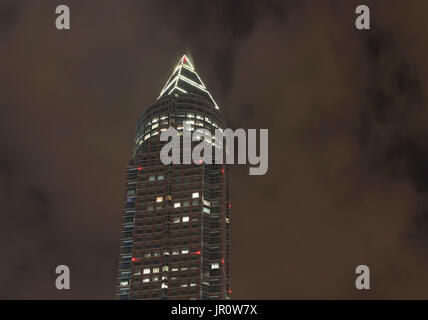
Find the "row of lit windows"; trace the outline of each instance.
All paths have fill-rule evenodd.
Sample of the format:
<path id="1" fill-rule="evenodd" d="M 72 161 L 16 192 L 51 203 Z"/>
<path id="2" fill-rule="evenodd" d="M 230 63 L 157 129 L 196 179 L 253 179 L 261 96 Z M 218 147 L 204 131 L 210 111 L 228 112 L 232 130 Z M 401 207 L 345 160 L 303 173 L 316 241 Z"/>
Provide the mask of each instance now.
<path id="1" fill-rule="evenodd" d="M 175 202 L 174 204 L 174 208 L 189 207 L 190 205 L 190 201 L 184 201 L 182 202 Z M 151 205 L 149 206 L 147 206 L 147 211 L 160 210 L 164 208 L 163 205 L 160 204 L 155 207 Z M 199 201 L 197 200 L 193 200 L 192 202 L 192 206 L 195 206 L 199 204 Z M 156 200 L 158 203 L 163 201 L 163 197 L 157 197 Z M 140 208 L 140 210 L 143 210 L 143 208 Z M 144 202 L 143 200 L 142 202 Z"/>
<path id="2" fill-rule="evenodd" d="M 182 184 L 198 182 L 200 181 L 201 177 L 200 175 L 194 176 L 190 176 L 190 174 L 189 173 L 189 177 L 185 177 L 181 178 L 180 177 L 176 178 L 171 181 L 174 184 Z M 150 176 L 148 180 L 150 182 L 156 181 L 156 176 Z M 159 175 L 157 178 L 158 181 L 160 181 L 164 180 L 164 175 Z M 132 182 L 134 183 L 129 183 L 127 184 L 134 188 L 137 182 Z M 140 177 L 139 182 L 141 185 L 141 181 L 143 180 L 143 177 Z M 159 184 L 159 186 L 162 186 L 164 184 Z M 134 190 L 135 192 L 135 189 L 127 189 L 130 190 Z"/>
<path id="3" fill-rule="evenodd" d="M 188 287 L 192 287 L 197 286 L 197 284 L 196 282 L 192 282 L 189 284 L 190 283 L 185 283 L 177 284 L 179 283 L 171 284 L 171 287 L 178 287 L 178 286 L 182 288 Z M 141 282 L 144 283 L 149 283 L 150 281 L 155 282 L 156 282 L 160 281 L 159 276 L 153 276 L 152 278 L 148 277 L 144 277 Z M 127 280 L 120 282 L 120 286 L 127 286 L 129 285 L 129 281 Z M 177 279 L 170 279 L 173 280 L 179 280 L 175 277 Z M 165 280 L 164 278 L 163 280 Z M 136 282 L 138 282 L 137 280 Z"/>
<path id="4" fill-rule="evenodd" d="M 216 122 L 215 122 L 211 119 L 210 118 L 200 114 L 188 113 L 187 112 L 187 116 L 183 113 L 179 112 L 178 114 L 177 112 L 177 118 L 184 118 L 188 119 L 194 123 L 195 123 L 194 119 L 198 120 L 202 120 L 197 122 L 202 124 L 204 123 L 200 121 L 204 121 L 210 124 L 215 128 L 219 128 L 219 127 Z M 167 124 L 170 117 L 166 116 L 161 116 L 163 117 L 155 117 L 150 120 L 143 125 L 143 127 L 147 129 L 148 128 L 154 129 L 158 127 L 159 123 L 163 124 Z"/>
<path id="5" fill-rule="evenodd" d="M 171 257 L 169 261 L 171 263 L 183 263 L 194 262 L 200 259 L 197 255 L 177 255 L 172 257 Z M 142 265 L 146 266 L 153 265 L 159 265 L 160 261 L 156 259 L 155 260 L 148 258 L 141 262 L 134 262 L 134 267 L 138 267 Z"/>
<path id="6" fill-rule="evenodd" d="M 159 133 L 167 130 L 166 128 L 162 128 L 158 130 L 159 125 L 168 125 L 168 116 L 164 116 L 162 117 L 157 117 L 153 118 L 144 124 L 144 136 L 141 135 L 136 138 L 136 145 L 139 145 L 146 140 L 159 134 Z M 204 128 L 206 127 L 206 124 L 202 121 L 204 121 L 214 128 L 216 129 L 223 130 L 223 129 L 219 127 L 217 123 L 213 121 L 208 117 L 203 116 L 198 114 L 188 113 L 186 118 L 185 114 L 178 114 L 177 117 L 180 118 L 184 118 L 183 121 L 187 120 L 187 123 L 192 126 L 198 126 Z M 183 129 L 183 126 L 178 126 L 177 129 L 179 131 Z M 191 127 L 191 131 L 195 131 L 195 128 Z"/>
<path id="7" fill-rule="evenodd" d="M 197 238 L 193 239 L 189 239 L 189 238 L 187 235 L 185 238 L 184 236 L 182 241 L 172 241 L 172 239 L 168 238 L 168 244 L 169 246 L 173 246 L 186 245 L 190 243 L 197 243 L 201 241 Z M 159 248 L 160 246 L 160 244 L 155 245 L 151 246 L 150 243 L 145 246 L 145 249 L 155 248 Z M 135 238 L 135 243 L 138 243 L 143 242 L 143 238 L 139 237 L 137 238 Z M 144 232 L 148 232 L 147 230 Z M 165 240 L 164 238 L 161 240 Z"/>
<path id="8" fill-rule="evenodd" d="M 137 276 L 140 275 L 157 274 L 161 272 L 161 268 L 157 267 L 152 267 L 154 268 L 145 268 L 141 270 L 136 270 L 133 274 Z M 169 267 L 169 266 L 166 265 L 162 267 L 162 272 L 178 272 L 179 270 L 178 266 L 171 267 L 171 271 Z M 184 266 L 180 268 L 180 271 L 188 271 L 188 266 Z M 165 280 L 168 279 L 166 275 L 162 275 L 163 279 L 161 280 Z M 185 277 L 186 275 L 187 274 L 183 274 L 180 276 Z M 196 267 L 192 267 L 191 269 L 196 269 Z M 193 276 L 194 274 L 190 275 Z"/>

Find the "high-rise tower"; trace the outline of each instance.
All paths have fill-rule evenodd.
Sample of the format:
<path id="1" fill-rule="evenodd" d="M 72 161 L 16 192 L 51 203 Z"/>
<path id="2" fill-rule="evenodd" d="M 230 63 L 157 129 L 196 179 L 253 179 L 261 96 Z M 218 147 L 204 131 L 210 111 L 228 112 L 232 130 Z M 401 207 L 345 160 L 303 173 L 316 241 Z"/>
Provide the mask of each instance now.
<path id="1" fill-rule="evenodd" d="M 133 156 L 126 170 L 126 177 L 117 287 L 117 295 L 119 299 L 229 299 L 231 295 L 230 280 L 230 206 L 228 184 L 228 169 L 226 165 L 201 163 L 164 165 L 160 159 L 160 150 L 165 143 L 160 141 L 161 132 L 173 127 L 182 135 L 184 124 L 192 131 L 200 129 L 207 129 L 214 134 L 215 129 L 225 129 L 226 122 L 222 113 L 188 58 L 184 55 L 180 60 L 155 103 L 148 108 L 138 119 Z M 222 141 L 212 141 L 213 146 L 222 145 Z"/>

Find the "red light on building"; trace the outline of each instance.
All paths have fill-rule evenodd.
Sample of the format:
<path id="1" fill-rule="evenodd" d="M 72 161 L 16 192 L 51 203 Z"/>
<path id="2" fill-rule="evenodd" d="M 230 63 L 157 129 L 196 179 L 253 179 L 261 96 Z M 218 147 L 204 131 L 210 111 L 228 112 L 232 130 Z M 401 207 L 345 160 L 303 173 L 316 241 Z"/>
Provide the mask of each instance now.
<path id="1" fill-rule="evenodd" d="M 222 264 L 224 264 L 224 258 L 221 260 Z"/>
<path id="2" fill-rule="evenodd" d="M 134 257 L 130 260 L 133 262 L 137 261 L 137 258 Z"/>
<path id="3" fill-rule="evenodd" d="M 229 289 L 229 295 L 231 295 L 232 291 L 233 290 Z"/>
<path id="4" fill-rule="evenodd" d="M 228 206 L 229 210 L 231 208 L 231 204 L 229 202 Z"/>
<path id="5" fill-rule="evenodd" d="M 199 250 L 193 253 L 199 255 L 201 254 L 201 251 Z"/>
<path id="6" fill-rule="evenodd" d="M 221 172 L 222 172 L 223 175 L 225 172 L 224 168 L 223 167 Z"/>
<path id="7" fill-rule="evenodd" d="M 138 171 L 142 171 L 144 169 L 142 167 L 138 167 Z"/>

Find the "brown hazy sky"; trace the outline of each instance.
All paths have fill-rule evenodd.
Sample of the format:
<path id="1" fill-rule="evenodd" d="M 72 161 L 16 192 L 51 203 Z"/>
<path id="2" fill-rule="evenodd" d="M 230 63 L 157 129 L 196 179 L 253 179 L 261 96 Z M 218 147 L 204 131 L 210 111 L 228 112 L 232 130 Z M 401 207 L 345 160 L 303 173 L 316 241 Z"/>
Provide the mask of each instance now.
<path id="1" fill-rule="evenodd" d="M 269 128 L 269 170 L 266 176 L 248 176 L 248 166 L 233 166 L 231 178 L 232 220 L 232 287 L 234 299 L 353 298 L 428 298 L 428 114 L 426 90 L 428 82 L 428 1 L 397 1 L 389 0 L 364 1 L 372 10 L 372 31 L 357 31 L 354 26 L 356 6 L 362 1 L 317 0 L 265 1 L 162 1 L 122 0 L 60 1 L 0 0 L 0 299 L 114 299 L 120 228 L 121 204 L 125 168 L 132 151 L 137 116 L 154 102 L 178 59 L 185 52 L 192 57 L 197 70 L 226 115 L 232 128 Z M 355 266 L 366 263 L 371 269 L 371 292 L 361 292 L 354 288 Z M 71 291 L 61 293 L 55 289 L 55 266 L 66 263 L 71 269 Z M 66 3 L 71 8 L 71 31 L 59 31 L 54 28 L 55 6 Z"/>

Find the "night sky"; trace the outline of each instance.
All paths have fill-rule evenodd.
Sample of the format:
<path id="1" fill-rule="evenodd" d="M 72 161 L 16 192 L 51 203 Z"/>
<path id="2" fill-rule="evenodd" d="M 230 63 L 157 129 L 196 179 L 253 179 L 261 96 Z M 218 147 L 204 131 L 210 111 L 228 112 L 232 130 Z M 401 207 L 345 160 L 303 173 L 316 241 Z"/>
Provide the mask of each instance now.
<path id="1" fill-rule="evenodd" d="M 160 1 L 122 0 L 60 1 L 0 0 L 0 299 L 114 299 L 125 169 L 132 152 L 137 117 L 156 99 L 178 60 L 184 52 L 191 57 L 197 71 L 224 112 L 231 128 L 269 129 L 269 172 L 263 176 L 248 176 L 248 166 L 236 165 L 231 168 L 232 299 L 261 299 L 332 298 L 353 299 L 428 298 L 428 111 L 426 89 L 428 82 L 428 1 L 370 1 L 308 0 L 274 1 Z M 369 32 L 355 29 L 355 6 L 365 3 L 371 8 L 372 28 Z M 71 12 L 71 31 L 58 31 L 55 27 L 55 7 L 61 4 L 69 4 Z M 71 268 L 71 291 L 58 291 L 55 287 L 55 267 L 62 263 Z M 355 266 L 367 264 L 371 271 L 371 291 L 355 290 Z"/>

